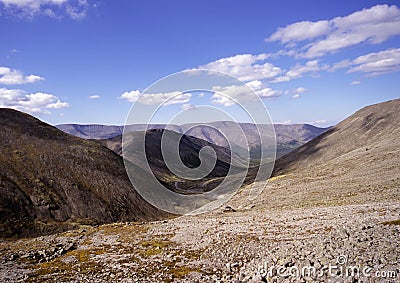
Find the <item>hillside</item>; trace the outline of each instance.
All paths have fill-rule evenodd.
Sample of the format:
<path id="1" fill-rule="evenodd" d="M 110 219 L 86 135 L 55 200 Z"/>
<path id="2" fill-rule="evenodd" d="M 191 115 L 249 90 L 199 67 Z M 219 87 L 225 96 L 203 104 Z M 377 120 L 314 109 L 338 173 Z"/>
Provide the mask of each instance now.
<path id="1" fill-rule="evenodd" d="M 354 170 L 359 170 L 364 167 L 366 169 L 375 167 L 374 163 L 381 161 L 385 163 L 390 162 L 388 170 L 394 166 L 394 161 L 399 156 L 400 126 L 400 99 L 398 99 L 365 107 L 309 142 L 293 151 L 289 154 L 277 160 L 275 167 L 275 174 L 293 171 L 305 171 L 319 166 L 328 167 L 336 164 L 340 164 L 347 167 L 352 166 Z M 384 172 L 384 167 L 379 170 Z"/>
<path id="2" fill-rule="evenodd" d="M 358 111 L 319 136 L 288 154 L 276 160 L 273 175 L 267 186 L 269 194 L 268 198 L 270 206 L 282 208 L 298 208 L 320 206 L 330 206 L 371 203 L 394 202 L 400 201 L 400 173 L 399 169 L 400 159 L 400 98 L 366 107 Z"/>
<path id="3" fill-rule="evenodd" d="M 277 156 L 280 157 L 324 132 L 328 128 L 320 128 L 306 124 L 275 124 L 274 127 L 276 135 L 277 147 Z M 229 147 L 228 143 L 221 133 L 231 131 L 236 127 L 232 127 L 233 122 L 227 121 L 211 122 L 208 126 L 194 124 L 174 125 L 169 126 L 173 131 L 186 134 L 209 142 L 222 147 Z M 68 124 L 56 125 L 56 127 L 65 132 L 86 139 L 112 139 L 122 134 L 124 130 L 124 126 L 90 125 Z M 239 123 L 249 144 L 252 158 L 259 157 L 261 149 L 260 140 L 257 128 L 254 124 L 246 123 Z M 135 125 L 127 125 L 124 132 L 135 131 L 142 131 L 146 129 L 146 124 L 139 124 Z M 235 134 L 236 138 L 230 141 L 234 144 L 243 144 L 244 137 L 241 131 Z M 148 129 L 164 129 L 167 125 L 159 124 L 151 124 Z"/>
<path id="4" fill-rule="evenodd" d="M 168 215 L 154 208 L 142 199 L 134 189 L 126 173 L 122 158 L 116 154 L 121 154 L 122 147 L 121 136 L 105 140 L 86 140 L 69 135 L 26 114 L 10 109 L 0 109 L 0 118 L 2 122 L 0 126 L 0 187 L 3 197 L 0 202 L 1 221 L 0 236 L 33 236 L 51 233 L 76 227 L 82 224 L 98 224 L 125 221 L 133 221 L 159 219 Z M 216 187 L 231 168 L 231 152 L 225 148 L 210 143 L 204 140 L 170 131 L 171 142 L 180 144 L 180 156 L 186 166 L 194 168 L 200 165 L 199 152 L 203 147 L 210 146 L 215 150 L 217 157 L 216 166 L 203 180 L 187 181 L 172 174 L 164 162 L 161 152 L 161 138 L 164 130 L 156 129 L 145 132 L 136 131 L 130 132 L 130 140 L 125 146 L 135 153 L 142 144 L 138 141 L 146 134 L 146 152 L 150 168 L 160 182 L 171 190 L 187 194 L 209 191 Z M 145 160 L 135 155 L 131 161 L 133 168 L 137 173 L 138 183 L 145 189 L 150 177 L 142 168 Z M 233 158 L 240 163 L 245 162 L 233 153 Z M 243 171 L 241 167 L 233 166 L 233 172 Z M 112 149 L 114 153 L 105 147 Z"/>
<path id="5" fill-rule="evenodd" d="M 399 99 L 363 108 L 324 134 L 277 161 L 277 167 L 274 178 L 253 184 L 265 188 L 256 199 L 248 199 L 249 187 L 245 187 L 223 207 L 203 214 L 147 223 L 119 223 L 95 227 L 33 239 L 24 239 L 13 242 L 0 242 L 0 273 L 9 281 L 42 282 L 50 278 L 55 282 L 87 281 L 166 282 L 362 282 L 397 282 L 399 277 L 400 223 L 400 134 Z M 276 268 L 282 268 L 287 273 L 292 267 L 313 267 L 315 272 L 277 277 Z M 346 273 L 347 268 L 366 267 L 372 272 L 366 274 L 358 273 L 348 276 L 338 272 L 343 267 Z M 267 263 L 268 267 L 275 266 L 275 272 L 262 272 Z M 326 273 L 330 266 L 338 266 L 331 275 Z M 387 272 L 385 278 L 377 277 L 378 272 Z M 68 250 L 72 242 L 73 249 Z"/>
<path id="6" fill-rule="evenodd" d="M 0 109 L 0 188 L 0 192 L 2 196 L 0 200 L 0 236 L 31 236 L 50 233 L 71 228 L 81 224 L 96 224 L 120 221 L 132 221 L 158 219 L 167 216 L 145 202 L 133 188 L 126 174 L 123 162 L 121 157 L 96 142 L 85 140 L 69 135 L 26 114 L 10 109 Z"/>
<path id="7" fill-rule="evenodd" d="M 175 191 L 179 188 L 179 192 L 184 193 L 195 193 L 209 191 L 219 184 L 223 180 L 217 178 L 226 176 L 231 167 L 231 153 L 237 165 L 232 167 L 233 172 L 239 172 L 245 170 L 246 166 L 245 161 L 238 156 L 227 149 L 197 138 L 162 129 L 153 129 L 146 132 L 138 131 L 134 131 L 126 134 L 125 146 L 125 150 L 130 152 L 131 162 L 137 166 L 143 168 L 148 163 L 152 171 L 160 182 L 161 182 L 169 189 Z M 202 148 L 206 146 L 213 148 L 216 153 L 217 159 L 214 169 L 203 179 L 195 181 L 189 181 L 174 175 L 168 168 L 165 163 L 161 149 L 161 140 L 165 131 L 168 131 L 170 140 L 167 144 L 179 144 L 179 152 L 180 158 L 185 165 L 190 168 L 197 168 L 200 164 L 199 153 Z M 109 148 L 118 154 L 122 155 L 122 136 L 118 136 L 110 139 L 96 141 Z M 145 137 L 146 160 L 134 153 L 141 151 L 142 141 Z M 146 177 L 143 177 L 145 183 Z"/>

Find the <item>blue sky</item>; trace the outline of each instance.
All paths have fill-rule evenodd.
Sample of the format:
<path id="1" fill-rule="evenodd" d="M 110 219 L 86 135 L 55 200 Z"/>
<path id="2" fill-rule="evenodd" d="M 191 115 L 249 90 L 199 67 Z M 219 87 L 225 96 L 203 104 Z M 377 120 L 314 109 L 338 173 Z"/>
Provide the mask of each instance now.
<path id="1" fill-rule="evenodd" d="M 334 125 L 363 106 L 399 97 L 400 77 L 400 6 L 398 1 L 242 1 L 156 1 L 32 0 L 0 0 L 0 107 L 9 107 L 28 112 L 51 124 L 78 123 L 123 124 L 132 104 L 149 85 L 167 75 L 189 69 L 202 68 L 225 72 L 239 78 L 261 96 L 271 115 L 273 121 L 279 123 L 311 123 L 318 126 Z M 207 103 L 224 111 L 236 112 L 235 106 L 218 99 L 199 99 L 199 94 L 189 97 L 182 97 L 169 107 L 176 112 L 194 105 Z M 148 104 L 157 103 L 160 93 L 148 95 Z M 242 94 L 233 91 L 233 96 Z"/>

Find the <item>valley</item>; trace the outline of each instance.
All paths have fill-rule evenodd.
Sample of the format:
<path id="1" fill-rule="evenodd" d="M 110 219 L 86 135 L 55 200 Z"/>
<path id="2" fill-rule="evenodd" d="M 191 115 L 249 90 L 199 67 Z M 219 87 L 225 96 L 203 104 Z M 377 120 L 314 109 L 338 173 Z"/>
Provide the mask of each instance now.
<path id="1" fill-rule="evenodd" d="M 72 230 L 35 238 L 4 239 L 0 242 L 1 270 L 4 282 L 22 280 L 27 282 L 58 281 L 68 282 L 83 281 L 108 282 L 281 282 L 322 282 L 356 280 L 363 282 L 370 279 L 374 282 L 394 282 L 399 279 L 400 185 L 399 165 L 400 159 L 399 141 L 400 137 L 400 100 L 394 100 L 363 108 L 324 133 L 277 160 L 273 174 L 262 193 L 254 201 L 247 198 L 251 186 L 265 186 L 265 181 L 246 185 L 225 205 L 213 211 L 194 216 L 166 217 L 162 219 L 115 220 L 111 224 L 99 225 L 81 223 Z M 288 275 L 282 276 L 276 272 L 278 267 L 283 267 L 286 271 L 304 267 L 310 268 L 316 273 Z M 101 142 L 111 148 L 110 140 L 83 142 L 93 150 L 103 151 Z M 346 268 L 355 266 L 361 269 L 367 267 L 368 273 L 347 274 Z M 82 142 L 55 131 L 56 135 L 47 138 L 73 139 L 75 143 Z M 331 274 L 326 270 L 330 266 L 343 267 Z M 217 147 L 222 163 L 227 152 Z M 118 159 L 118 155 L 107 150 L 107 156 Z M 202 145 L 208 142 L 188 138 L 192 143 L 197 142 Z M 188 160 L 196 160 L 194 151 Z M 48 128 L 35 120 L 41 128 Z M 157 135 L 157 131 L 150 131 L 150 135 Z M 2 176 L 3 189 L 6 184 Z M 265 271 L 272 267 L 271 273 Z M 151 215 L 157 215 L 154 209 Z M 221 163 L 221 170 L 226 166 Z M 118 146 L 113 149 L 119 152 Z"/>

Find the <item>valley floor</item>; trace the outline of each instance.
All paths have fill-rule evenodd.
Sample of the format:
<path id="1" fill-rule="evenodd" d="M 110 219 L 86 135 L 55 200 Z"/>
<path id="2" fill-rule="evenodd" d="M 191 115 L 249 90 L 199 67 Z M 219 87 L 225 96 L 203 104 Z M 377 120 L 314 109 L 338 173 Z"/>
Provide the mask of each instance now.
<path id="1" fill-rule="evenodd" d="M 1 282 L 23 281 L 28 282 L 400 282 L 400 206 L 397 183 L 387 190 L 387 196 L 398 195 L 391 199 L 372 199 L 374 191 L 357 199 L 350 189 L 346 196 L 336 199 L 327 191 L 318 193 L 319 197 L 315 199 L 312 187 L 306 195 L 299 195 L 295 185 L 283 191 L 291 181 L 290 177 L 284 176 L 271 181 L 260 197 L 253 201 L 247 200 L 244 191 L 228 203 L 233 209 L 223 208 L 203 215 L 182 217 L 153 223 L 124 223 L 105 225 L 97 227 L 83 227 L 78 230 L 32 239 L 0 242 L 0 266 Z M 281 199 L 283 194 L 291 196 L 291 201 Z"/>

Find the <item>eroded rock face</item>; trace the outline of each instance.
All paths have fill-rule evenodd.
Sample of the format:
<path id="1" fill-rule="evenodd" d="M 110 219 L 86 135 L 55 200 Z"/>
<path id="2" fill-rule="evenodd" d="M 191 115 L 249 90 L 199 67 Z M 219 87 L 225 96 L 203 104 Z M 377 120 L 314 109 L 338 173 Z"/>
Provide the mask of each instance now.
<path id="1" fill-rule="evenodd" d="M 111 151 L 95 142 L 80 139 L 69 135 L 26 114 L 10 109 L 0 109 L 0 188 L 1 192 L 0 205 L 0 236 L 32 236 L 50 233 L 72 228 L 78 224 L 92 224 L 107 223 L 115 221 L 128 221 L 157 219 L 165 215 L 145 202 L 133 188 L 126 174 L 122 159 Z"/>

